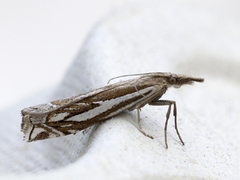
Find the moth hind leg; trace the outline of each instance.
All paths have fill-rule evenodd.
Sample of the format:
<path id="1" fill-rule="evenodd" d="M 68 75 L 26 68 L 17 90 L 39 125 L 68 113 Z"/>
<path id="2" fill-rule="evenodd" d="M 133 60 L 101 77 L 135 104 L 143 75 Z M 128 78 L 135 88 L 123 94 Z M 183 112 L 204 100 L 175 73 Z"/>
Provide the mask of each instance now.
<path id="1" fill-rule="evenodd" d="M 137 112 L 138 120 L 139 131 L 144 135 L 152 139 L 154 139 L 154 138 L 143 131 L 140 121 L 140 108 L 137 108 Z"/>

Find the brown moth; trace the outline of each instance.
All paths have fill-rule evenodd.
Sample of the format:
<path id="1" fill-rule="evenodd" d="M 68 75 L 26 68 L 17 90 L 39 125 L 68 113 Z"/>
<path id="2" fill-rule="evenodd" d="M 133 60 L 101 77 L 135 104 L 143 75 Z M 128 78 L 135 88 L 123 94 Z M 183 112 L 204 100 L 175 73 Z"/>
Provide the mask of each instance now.
<path id="1" fill-rule="evenodd" d="M 169 87 L 179 88 L 183 85 L 188 85 L 194 82 L 203 82 L 204 78 L 196 78 L 184 75 L 179 75 L 171 73 L 153 72 L 154 73 L 133 74 L 139 77 L 109 85 L 103 87 L 86 93 L 71 97 L 50 102 L 46 104 L 41 104 L 23 109 L 21 112 L 22 116 L 22 121 L 21 128 L 27 142 L 46 139 L 63 136 L 76 133 L 89 127 L 95 124 L 106 120 L 126 110 L 132 111 L 132 110 L 137 109 L 138 123 L 140 132 L 146 136 L 153 139 L 153 137 L 145 133 L 142 129 L 140 122 L 140 109 L 147 104 L 160 106 L 167 105 L 168 109 L 166 116 L 165 129 L 164 127 L 166 148 L 168 148 L 167 139 L 167 125 L 171 110 L 171 106 L 173 105 L 173 113 L 175 120 L 175 128 L 178 136 L 182 144 L 185 145 L 179 133 L 177 126 L 177 110 L 175 101 L 163 100 L 159 100 Z"/>

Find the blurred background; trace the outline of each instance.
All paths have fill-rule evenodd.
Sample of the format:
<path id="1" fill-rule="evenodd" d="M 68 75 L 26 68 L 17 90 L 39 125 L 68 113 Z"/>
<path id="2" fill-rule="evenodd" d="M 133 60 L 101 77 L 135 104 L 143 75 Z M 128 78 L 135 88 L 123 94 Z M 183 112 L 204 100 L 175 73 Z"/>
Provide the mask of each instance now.
<path id="1" fill-rule="evenodd" d="M 109 13 L 115 8 L 124 4 L 133 2 L 135 0 L 67 0 L 43 0 L 39 1 L 25 0 L 18 1 L 16 0 L 1 0 L 0 3 L 0 66 L 0 82 L 1 86 L 0 91 L 0 109 L 7 107 L 45 88 L 58 84 L 64 75 L 67 69 L 73 60 L 91 29 Z"/>
<path id="2" fill-rule="evenodd" d="M 240 140 L 239 101 L 240 37 L 239 15 L 240 1 L 214 0 L 210 1 L 174 0 L 142 0 L 143 4 L 136 0 L 50 0 L 33 1 L 29 0 L 0 0 L 0 7 L 0 85 L 0 107 L 1 111 L 0 140 L 0 172 L 36 172 L 40 170 L 64 167 L 79 158 L 88 146 L 81 139 L 81 134 L 66 139 L 62 138 L 30 144 L 23 142 L 20 130 L 20 107 L 27 107 L 27 99 L 42 91 L 51 93 L 51 87 L 57 87 L 75 58 L 89 34 L 101 21 L 105 23 L 106 31 L 100 31 L 107 34 L 98 38 L 96 44 L 100 42 L 102 47 L 89 49 L 85 46 L 84 53 L 88 52 L 82 64 L 97 62 L 98 67 L 94 69 L 106 69 L 110 67 L 120 72 L 127 71 L 133 67 L 143 67 L 141 63 L 135 63 L 150 58 L 152 63 L 146 63 L 145 69 L 176 69 L 187 74 L 195 75 L 199 74 L 206 79 L 205 83 L 195 87 L 178 90 L 174 93 L 168 92 L 166 96 L 179 102 L 178 108 L 180 113 L 180 126 L 190 131 L 183 131 L 183 137 L 188 142 L 187 151 L 178 146 L 167 151 L 158 145 L 163 141 L 137 141 L 133 138 L 124 140 L 125 133 L 121 134 L 116 131 L 107 131 L 113 137 L 111 141 L 104 138 L 108 134 L 101 134 L 104 130 L 96 132 L 103 138 L 98 137 L 95 144 L 85 160 L 82 160 L 71 170 L 79 175 L 90 175 L 93 169 L 99 169 L 99 172 L 111 172 L 115 176 L 122 175 L 126 177 L 124 172 L 130 172 L 136 161 L 144 166 L 133 172 L 158 172 L 152 174 L 171 172 L 175 173 L 180 169 L 184 169 L 183 174 L 195 174 L 205 178 L 208 174 L 223 180 L 228 175 L 239 175 L 239 149 Z M 67 88 L 75 90 L 70 85 L 77 84 L 75 91 L 84 86 L 77 76 L 80 68 L 75 68 L 77 72 L 69 72 L 65 79 L 70 84 L 60 91 L 68 93 Z M 155 122 L 160 122 L 152 116 L 157 115 L 151 106 L 150 110 L 146 109 L 146 119 L 151 119 Z M 102 55 L 109 54 L 100 68 L 98 62 L 99 56 L 92 56 L 92 51 Z M 69 173 L 68 169 L 61 169 L 59 175 L 77 175 Z M 95 166 L 85 166 L 87 161 L 96 162 L 95 157 L 99 158 Z M 159 134 L 159 128 L 155 124 L 147 123 L 154 127 L 152 131 Z M 115 57 L 119 58 L 118 64 L 114 62 L 108 63 Z M 111 143 L 116 150 L 108 154 Z M 108 163 L 106 167 L 104 163 L 110 159 L 117 164 Z M 135 2 L 134 6 L 129 9 L 127 4 Z M 122 149 L 123 146 L 137 149 L 130 150 Z M 123 171 L 119 171 L 122 162 L 125 166 Z M 115 137 L 119 138 L 124 143 L 118 143 Z M 113 40 L 115 44 L 110 46 L 112 38 L 118 37 Z M 104 21 L 115 13 L 115 17 Z M 96 82 L 93 78 L 89 86 Z M 113 124 L 115 128 L 123 125 Z M 114 32 L 113 36 L 109 36 L 109 32 Z M 92 77 L 98 77 L 91 72 Z M 142 31 L 137 32 L 140 26 Z M 146 142 L 153 143 L 149 146 Z M 139 6 L 141 11 L 135 8 Z"/>

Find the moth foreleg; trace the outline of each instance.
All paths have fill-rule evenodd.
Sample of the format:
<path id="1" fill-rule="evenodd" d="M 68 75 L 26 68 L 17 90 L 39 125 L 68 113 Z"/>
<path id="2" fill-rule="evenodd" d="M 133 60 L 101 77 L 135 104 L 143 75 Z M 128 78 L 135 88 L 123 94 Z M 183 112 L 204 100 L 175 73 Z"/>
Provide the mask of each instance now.
<path id="1" fill-rule="evenodd" d="M 140 108 L 137 108 L 138 124 L 139 126 L 139 131 L 144 135 L 152 139 L 153 139 L 153 137 L 149 135 L 142 130 L 142 127 L 140 121 Z"/>
<path id="2" fill-rule="evenodd" d="M 171 110 L 171 106 L 172 104 L 174 105 L 173 114 L 175 118 L 174 120 L 175 122 L 175 128 L 179 138 L 182 144 L 184 145 L 184 143 L 181 137 L 177 127 L 177 112 L 176 103 L 175 101 L 163 100 L 155 100 L 150 102 L 149 101 L 149 105 L 156 105 L 161 106 L 166 105 L 170 106 L 168 108 L 168 110 L 166 114 L 166 119 L 164 131 L 165 135 L 165 140 L 166 148 L 168 148 L 167 139 L 167 127 L 168 121 L 170 114 Z"/>

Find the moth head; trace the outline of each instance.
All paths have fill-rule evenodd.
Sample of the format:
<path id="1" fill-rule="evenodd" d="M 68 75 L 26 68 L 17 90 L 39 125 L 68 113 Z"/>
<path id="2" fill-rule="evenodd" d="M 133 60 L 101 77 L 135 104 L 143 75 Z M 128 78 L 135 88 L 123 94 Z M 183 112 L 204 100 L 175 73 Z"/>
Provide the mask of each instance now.
<path id="1" fill-rule="evenodd" d="M 177 88 L 181 87 L 183 85 L 190 85 L 194 83 L 195 82 L 202 82 L 205 80 L 202 78 L 197 78 L 184 75 L 181 75 L 171 74 L 167 77 L 166 78 L 167 82 L 169 85 L 174 87 Z"/>

